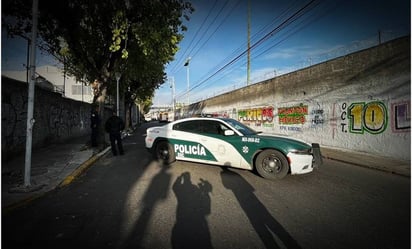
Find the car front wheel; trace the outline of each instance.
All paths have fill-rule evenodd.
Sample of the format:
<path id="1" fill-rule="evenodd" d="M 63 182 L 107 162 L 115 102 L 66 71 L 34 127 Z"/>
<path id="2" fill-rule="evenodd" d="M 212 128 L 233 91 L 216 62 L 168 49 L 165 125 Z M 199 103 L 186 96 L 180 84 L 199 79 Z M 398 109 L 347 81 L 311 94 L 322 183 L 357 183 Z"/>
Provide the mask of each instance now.
<path id="1" fill-rule="evenodd" d="M 168 164 L 172 163 L 176 160 L 174 151 L 172 145 L 166 141 L 161 141 L 157 143 L 155 151 L 155 155 L 156 159 L 162 160 L 164 164 L 165 163 Z"/>
<path id="2" fill-rule="evenodd" d="M 268 149 L 261 152 L 257 157 L 255 161 L 255 167 L 260 176 L 267 179 L 274 180 L 278 180 L 284 178 L 287 174 L 289 170 L 289 165 L 288 161 L 284 155 L 280 152 L 276 150 Z"/>

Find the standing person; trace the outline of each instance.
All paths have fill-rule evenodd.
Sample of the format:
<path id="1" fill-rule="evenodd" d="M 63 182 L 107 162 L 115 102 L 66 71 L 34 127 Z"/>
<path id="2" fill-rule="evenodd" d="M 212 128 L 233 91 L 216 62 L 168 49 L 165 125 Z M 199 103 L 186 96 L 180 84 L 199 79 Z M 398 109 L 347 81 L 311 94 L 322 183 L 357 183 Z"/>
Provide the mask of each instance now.
<path id="1" fill-rule="evenodd" d="M 122 155 L 124 154 L 122 143 L 121 132 L 124 128 L 125 126 L 123 120 L 119 117 L 117 116 L 115 111 L 113 111 L 111 117 L 106 121 L 105 125 L 105 129 L 109 134 L 110 135 L 111 149 L 114 156 L 117 156 L 117 152 L 117 148 L 119 152 L 121 156 Z M 116 147 L 116 143 L 118 145 L 116 149 Z"/>
<path id="2" fill-rule="evenodd" d="M 93 107 L 91 114 L 91 146 L 93 147 L 97 147 L 98 145 L 97 141 L 98 133 L 99 126 L 100 120 L 98 112 L 98 107 L 97 105 Z"/>

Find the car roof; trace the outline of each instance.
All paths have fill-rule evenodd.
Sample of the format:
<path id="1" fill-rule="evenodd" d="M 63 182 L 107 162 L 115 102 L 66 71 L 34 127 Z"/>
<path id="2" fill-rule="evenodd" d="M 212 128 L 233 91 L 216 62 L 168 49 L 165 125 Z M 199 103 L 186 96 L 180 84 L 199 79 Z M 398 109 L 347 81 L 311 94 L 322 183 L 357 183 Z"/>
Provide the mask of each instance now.
<path id="1" fill-rule="evenodd" d="M 211 120 L 224 121 L 230 119 L 230 118 L 211 117 L 188 117 L 190 118 L 185 118 L 176 120 L 171 123 L 185 122 L 183 121 L 203 120 Z"/>

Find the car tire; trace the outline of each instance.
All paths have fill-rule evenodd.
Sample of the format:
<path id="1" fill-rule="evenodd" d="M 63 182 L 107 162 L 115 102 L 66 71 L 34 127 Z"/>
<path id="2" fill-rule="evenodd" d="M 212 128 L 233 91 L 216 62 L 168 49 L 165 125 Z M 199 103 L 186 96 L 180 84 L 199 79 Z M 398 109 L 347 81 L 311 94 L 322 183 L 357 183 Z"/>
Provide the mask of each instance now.
<path id="1" fill-rule="evenodd" d="M 283 178 L 288 174 L 289 170 L 289 164 L 287 158 L 279 151 L 271 149 L 267 149 L 258 154 L 255 161 L 255 167 L 259 175 L 266 179 L 275 180 L 279 180 Z"/>
<path id="2" fill-rule="evenodd" d="M 166 164 L 170 164 L 174 162 L 176 160 L 175 153 L 171 144 L 166 141 L 161 141 L 156 144 L 155 155 L 154 155 L 156 159 L 160 160 L 164 163 Z"/>

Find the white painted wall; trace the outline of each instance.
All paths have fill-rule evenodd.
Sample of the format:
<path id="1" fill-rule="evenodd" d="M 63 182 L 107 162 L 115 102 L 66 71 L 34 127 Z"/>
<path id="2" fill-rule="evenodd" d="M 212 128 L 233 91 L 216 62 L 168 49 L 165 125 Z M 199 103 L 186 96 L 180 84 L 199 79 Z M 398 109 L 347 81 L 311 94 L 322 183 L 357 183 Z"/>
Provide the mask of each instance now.
<path id="1" fill-rule="evenodd" d="M 228 116 L 239 120 L 258 130 L 269 133 L 285 134 L 311 142 L 319 143 L 324 147 L 331 147 L 344 150 L 368 153 L 401 160 L 410 160 L 411 150 L 410 123 L 410 37 L 403 40 L 398 40 L 373 48 L 320 64 L 244 88 L 191 105 L 192 113 L 214 114 L 221 116 Z"/>
<path id="2" fill-rule="evenodd" d="M 64 91 L 64 97 L 84 102 L 92 103 L 93 99 L 93 94 L 90 85 L 86 86 L 82 83 L 78 82 L 72 77 L 66 76 L 66 80 L 64 82 L 64 75 L 61 69 L 51 65 L 36 67 L 36 73 L 44 78 L 60 90 L 57 92 Z M 2 75 L 19 81 L 26 82 L 27 76 L 27 71 L 2 71 Z"/>

